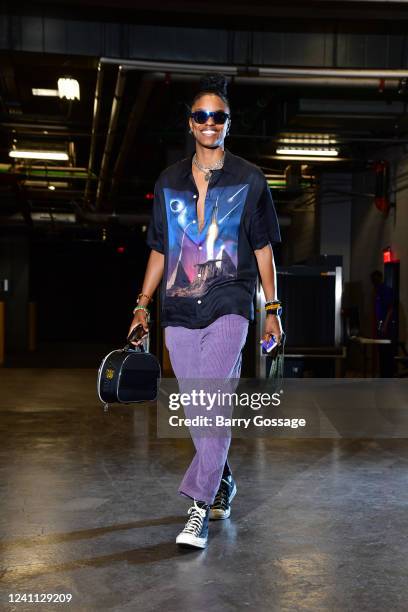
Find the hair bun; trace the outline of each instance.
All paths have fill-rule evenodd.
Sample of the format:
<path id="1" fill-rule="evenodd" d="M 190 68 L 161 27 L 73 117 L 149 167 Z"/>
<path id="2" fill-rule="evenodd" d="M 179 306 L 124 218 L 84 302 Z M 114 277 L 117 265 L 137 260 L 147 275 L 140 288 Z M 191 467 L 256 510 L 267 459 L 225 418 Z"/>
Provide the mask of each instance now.
<path id="1" fill-rule="evenodd" d="M 213 91 L 221 94 L 225 97 L 227 97 L 227 80 L 225 76 L 219 73 L 214 73 L 210 74 L 207 74 L 200 79 L 200 83 L 199 90 L 205 92 L 209 92 Z"/>

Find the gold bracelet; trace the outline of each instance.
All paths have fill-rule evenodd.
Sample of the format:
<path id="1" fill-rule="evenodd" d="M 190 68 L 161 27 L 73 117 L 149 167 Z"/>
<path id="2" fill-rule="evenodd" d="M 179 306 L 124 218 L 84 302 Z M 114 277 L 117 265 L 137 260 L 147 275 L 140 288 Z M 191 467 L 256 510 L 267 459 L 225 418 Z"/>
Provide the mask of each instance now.
<path id="1" fill-rule="evenodd" d="M 268 315 L 279 316 L 282 314 L 282 307 L 280 301 L 279 303 L 269 304 L 265 306 L 266 316 Z"/>
<path id="2" fill-rule="evenodd" d="M 149 301 L 153 301 L 153 298 L 150 296 L 146 294 L 142 293 L 140 293 L 137 297 L 138 302 L 141 297 L 145 297 L 149 299 Z"/>

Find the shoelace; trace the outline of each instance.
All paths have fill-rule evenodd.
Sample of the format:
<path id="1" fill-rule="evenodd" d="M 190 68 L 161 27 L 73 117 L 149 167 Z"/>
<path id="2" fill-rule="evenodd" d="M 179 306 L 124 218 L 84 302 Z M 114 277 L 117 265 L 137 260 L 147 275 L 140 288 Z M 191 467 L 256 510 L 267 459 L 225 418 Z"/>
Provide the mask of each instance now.
<path id="1" fill-rule="evenodd" d="M 205 508 L 201 508 L 197 505 L 194 499 L 194 505 L 189 508 L 188 513 L 190 516 L 185 526 L 183 531 L 190 533 L 194 535 L 198 535 L 201 531 L 203 524 L 204 519 L 206 515 L 206 511 Z"/>
<path id="2" fill-rule="evenodd" d="M 229 492 L 228 487 L 225 482 L 225 481 L 222 480 L 221 486 L 218 491 L 215 497 L 214 502 L 212 506 L 214 508 L 225 510 L 227 508 L 229 501 Z"/>

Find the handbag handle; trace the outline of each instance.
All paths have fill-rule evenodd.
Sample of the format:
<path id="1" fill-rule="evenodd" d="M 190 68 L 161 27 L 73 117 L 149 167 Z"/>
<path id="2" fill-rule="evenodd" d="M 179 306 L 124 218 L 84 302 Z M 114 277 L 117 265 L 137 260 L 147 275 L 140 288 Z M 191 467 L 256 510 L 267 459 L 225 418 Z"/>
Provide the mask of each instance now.
<path id="1" fill-rule="evenodd" d="M 144 348 L 143 344 L 137 345 L 139 346 L 135 346 L 130 342 L 140 340 L 144 336 L 149 337 L 149 333 L 144 335 L 144 330 L 143 326 L 140 322 L 132 331 L 127 338 L 127 343 L 123 350 L 129 351 L 140 352 L 146 352 L 145 348 Z M 148 353 L 148 348 L 147 351 Z"/>

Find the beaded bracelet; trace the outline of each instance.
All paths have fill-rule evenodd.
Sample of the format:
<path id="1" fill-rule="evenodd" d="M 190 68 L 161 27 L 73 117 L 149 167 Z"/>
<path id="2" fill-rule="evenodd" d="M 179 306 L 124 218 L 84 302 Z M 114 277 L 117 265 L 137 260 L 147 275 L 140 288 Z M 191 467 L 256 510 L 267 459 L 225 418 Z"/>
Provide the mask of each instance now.
<path id="1" fill-rule="evenodd" d="M 134 316 L 137 310 L 142 310 L 146 312 L 147 317 L 151 316 L 150 315 L 150 313 L 148 309 L 144 306 L 136 306 L 133 310 L 133 312 Z"/>

